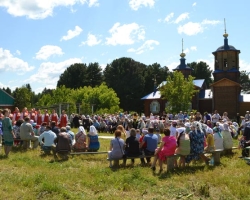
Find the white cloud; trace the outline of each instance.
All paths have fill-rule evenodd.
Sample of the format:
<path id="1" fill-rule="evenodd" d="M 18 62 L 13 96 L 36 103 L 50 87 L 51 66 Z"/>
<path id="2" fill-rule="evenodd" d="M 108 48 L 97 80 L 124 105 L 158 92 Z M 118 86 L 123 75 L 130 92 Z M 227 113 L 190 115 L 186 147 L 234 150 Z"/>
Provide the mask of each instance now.
<path id="1" fill-rule="evenodd" d="M 171 18 L 172 19 L 174 17 L 174 13 L 173 12 L 169 14 L 165 17 L 164 21 L 166 22 L 169 22 Z"/>
<path id="2" fill-rule="evenodd" d="M 146 41 L 145 41 L 143 45 L 140 47 L 136 49 L 132 48 L 128 49 L 128 52 L 135 52 L 137 54 L 141 54 L 146 51 L 151 50 L 155 49 L 154 48 L 154 45 L 159 45 L 159 42 L 154 40 L 148 40 Z"/>
<path id="3" fill-rule="evenodd" d="M 18 50 L 16 50 L 16 54 L 19 55 L 21 55 L 21 52 Z"/>
<path id="4" fill-rule="evenodd" d="M 168 64 L 167 63 L 167 67 L 168 67 L 170 71 L 174 69 L 179 65 L 180 65 L 180 62 L 172 62 Z"/>
<path id="5" fill-rule="evenodd" d="M 145 31 L 142 27 L 135 23 L 120 25 L 120 23 L 115 23 L 114 25 L 109 31 L 112 37 L 106 38 L 106 44 L 109 45 L 128 45 L 136 43 L 134 42 L 136 41 L 145 39 Z"/>
<path id="6" fill-rule="evenodd" d="M 178 32 L 179 34 L 183 33 L 190 36 L 193 35 L 195 35 L 199 33 L 202 33 L 204 29 L 204 27 L 199 23 L 187 22 L 189 23 L 187 23 L 183 25 L 178 27 Z"/>
<path id="7" fill-rule="evenodd" d="M 0 70 L 11 71 L 16 71 L 20 73 L 27 72 L 33 70 L 34 68 L 33 66 L 29 66 L 29 64 L 21 59 L 13 56 L 10 52 L 9 50 L 5 50 L 2 48 L 0 48 Z"/>
<path id="8" fill-rule="evenodd" d="M 240 71 L 246 70 L 248 73 L 250 68 L 250 63 L 247 63 L 247 61 L 243 60 L 240 59 L 239 63 L 240 69 Z"/>
<path id="9" fill-rule="evenodd" d="M 197 51 L 197 47 L 196 46 L 192 46 L 189 48 L 193 51 Z"/>
<path id="10" fill-rule="evenodd" d="M 201 24 L 206 25 L 206 24 L 211 25 L 215 25 L 221 23 L 219 20 L 208 20 L 206 19 L 202 21 Z"/>
<path id="11" fill-rule="evenodd" d="M 89 7 L 98 6 L 99 6 L 99 4 L 98 0 L 89 0 Z"/>
<path id="12" fill-rule="evenodd" d="M 79 35 L 81 35 L 79 34 L 83 31 L 82 30 L 79 26 L 75 26 L 75 29 L 73 30 L 69 30 L 67 31 L 67 35 L 62 37 L 60 41 L 65 40 L 69 40 Z"/>
<path id="13" fill-rule="evenodd" d="M 53 11 L 55 7 L 63 6 L 66 7 L 71 7 L 76 4 L 83 4 L 88 2 L 85 0 L 28 0 L 11 0 L 13 1 L 7 0 L 1 0 L 0 3 L 0 7 L 2 7 L 6 8 L 8 13 L 14 16 L 22 17 L 20 16 L 26 16 L 31 19 L 43 19 L 49 16 L 53 16 Z M 94 0 L 90 0 L 90 1 L 89 5 Z"/>
<path id="14" fill-rule="evenodd" d="M 64 72 L 66 68 L 75 63 L 82 63 L 82 60 L 78 58 L 72 58 L 58 63 L 48 62 L 42 63 L 39 68 L 36 74 L 31 75 L 29 79 L 25 80 L 27 82 L 32 83 L 36 82 L 37 83 L 42 83 L 46 85 L 46 88 L 51 88 L 49 89 L 55 88 L 59 79 L 59 76 Z"/>
<path id="15" fill-rule="evenodd" d="M 192 51 L 197 51 L 197 47 L 195 46 L 191 46 L 190 48 L 186 48 L 183 52 L 187 54 L 188 53 Z"/>
<path id="16" fill-rule="evenodd" d="M 87 41 L 83 42 L 82 42 L 80 46 L 82 45 L 86 45 L 91 46 L 97 45 L 101 43 L 101 40 L 98 40 L 96 36 L 92 34 L 89 33 L 88 36 Z"/>
<path id="17" fill-rule="evenodd" d="M 36 57 L 35 58 L 39 60 L 46 60 L 53 55 L 63 55 L 64 53 L 60 47 L 51 45 L 46 45 L 42 47 L 41 48 L 36 54 Z"/>
<path id="18" fill-rule="evenodd" d="M 198 4 L 195 2 L 191 5 L 194 7 Z"/>
<path id="19" fill-rule="evenodd" d="M 153 7 L 155 2 L 155 0 L 131 0 L 129 1 L 129 5 L 133 10 L 137 10 L 142 6 L 149 7 L 147 6 L 152 7 Z"/>
<path id="20" fill-rule="evenodd" d="M 187 13 L 183 13 L 177 17 L 177 19 L 173 22 L 177 24 L 182 21 L 189 18 L 189 13 L 185 12 Z"/>
<path id="21" fill-rule="evenodd" d="M 197 61 L 197 63 L 202 61 L 203 62 L 204 62 L 209 66 L 210 70 L 214 70 L 214 56 L 212 55 L 207 56 L 210 58 L 208 59 L 197 59 L 196 63 Z"/>
<path id="22" fill-rule="evenodd" d="M 183 25 L 180 25 L 177 30 L 179 34 L 183 33 L 190 36 L 193 35 L 197 35 L 195 34 L 201 33 L 206 29 L 208 28 L 208 25 L 216 25 L 222 22 L 218 21 L 219 20 L 208 20 L 206 19 L 204 20 L 200 23 L 189 22 Z"/>
<path id="23" fill-rule="evenodd" d="M 105 70 L 105 69 L 107 65 L 108 64 L 100 64 L 100 66 L 102 69 L 102 71 Z"/>

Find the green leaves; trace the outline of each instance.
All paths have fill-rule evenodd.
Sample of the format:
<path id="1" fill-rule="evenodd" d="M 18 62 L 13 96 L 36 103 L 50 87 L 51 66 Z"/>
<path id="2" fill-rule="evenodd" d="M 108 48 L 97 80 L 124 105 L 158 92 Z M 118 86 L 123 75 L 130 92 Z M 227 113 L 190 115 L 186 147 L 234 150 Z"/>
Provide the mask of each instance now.
<path id="1" fill-rule="evenodd" d="M 166 110 L 167 112 L 176 113 L 177 113 L 182 110 L 184 111 L 190 109 L 190 107 L 193 96 L 197 91 L 193 83 L 194 77 L 190 76 L 186 80 L 184 77 L 182 73 L 177 71 L 173 72 L 173 77 L 168 76 L 166 84 L 160 88 L 159 89 L 163 98 L 167 100 L 168 102 Z"/>

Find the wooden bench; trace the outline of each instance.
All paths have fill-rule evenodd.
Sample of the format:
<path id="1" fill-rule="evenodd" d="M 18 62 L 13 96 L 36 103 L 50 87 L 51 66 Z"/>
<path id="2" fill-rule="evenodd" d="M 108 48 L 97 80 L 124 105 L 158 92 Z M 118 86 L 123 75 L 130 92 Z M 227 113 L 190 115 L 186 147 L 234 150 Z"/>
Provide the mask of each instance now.
<path id="1" fill-rule="evenodd" d="M 97 152 L 99 151 L 95 152 L 91 152 L 85 151 L 87 152 L 71 152 L 70 155 L 88 155 L 101 154 L 108 154 L 108 152 L 107 151 L 103 151 Z"/>
<path id="2" fill-rule="evenodd" d="M 141 156 L 133 157 L 119 158 L 120 159 L 107 158 L 107 161 L 111 162 L 110 163 L 109 167 L 118 166 L 119 166 L 119 161 L 122 160 L 124 161 L 126 158 L 126 160 L 131 159 L 138 159 L 151 158 L 155 156 L 153 155 L 139 155 Z M 114 164 L 113 166 L 112 162 L 113 160 Z M 122 163 L 125 165 L 125 162 Z"/>
<path id="3" fill-rule="evenodd" d="M 175 155 L 166 156 L 167 161 L 166 165 L 167 163 L 167 171 L 170 171 L 174 169 L 175 162 L 177 157 L 181 156 L 177 154 L 173 154 Z"/>
<path id="4" fill-rule="evenodd" d="M 237 150 L 239 148 L 237 147 L 231 147 L 233 148 L 225 149 L 224 148 L 224 153 L 227 154 L 232 154 L 233 152 L 233 150 Z"/>

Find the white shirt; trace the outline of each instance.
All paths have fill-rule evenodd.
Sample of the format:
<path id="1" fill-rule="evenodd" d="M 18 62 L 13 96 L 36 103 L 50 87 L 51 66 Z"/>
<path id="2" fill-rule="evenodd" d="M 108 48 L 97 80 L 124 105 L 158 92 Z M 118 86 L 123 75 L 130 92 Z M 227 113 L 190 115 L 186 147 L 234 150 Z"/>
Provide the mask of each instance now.
<path id="1" fill-rule="evenodd" d="M 40 135 L 38 139 L 39 143 L 43 142 L 42 141 L 43 138 L 44 140 L 44 146 L 52 146 L 54 144 L 54 140 L 57 136 L 56 135 L 53 131 L 49 130 L 50 131 L 45 131 Z"/>
<path id="2" fill-rule="evenodd" d="M 170 131 L 170 136 L 172 136 L 176 137 L 176 133 L 177 131 L 175 126 L 174 128 L 171 124 Z"/>

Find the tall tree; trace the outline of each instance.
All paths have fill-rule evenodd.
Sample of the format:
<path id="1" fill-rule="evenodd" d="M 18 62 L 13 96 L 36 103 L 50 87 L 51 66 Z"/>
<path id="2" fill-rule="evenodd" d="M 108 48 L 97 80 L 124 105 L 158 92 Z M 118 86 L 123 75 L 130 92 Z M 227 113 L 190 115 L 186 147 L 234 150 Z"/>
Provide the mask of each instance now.
<path id="1" fill-rule="evenodd" d="M 144 94 L 146 95 L 154 91 L 154 86 L 155 80 L 157 85 L 158 85 L 164 81 L 166 80 L 166 78 L 173 72 L 170 72 L 168 67 L 164 66 L 165 67 L 161 67 L 161 65 L 157 63 L 153 63 L 155 64 L 149 65 L 146 68 L 146 69 L 144 77 L 145 77 L 145 85 Z"/>
<path id="2" fill-rule="evenodd" d="M 242 92 L 245 93 L 250 94 L 250 80 L 249 75 L 250 77 L 250 72 L 247 72 L 243 70 L 244 71 L 240 71 L 240 83 L 242 87 Z"/>
<path id="3" fill-rule="evenodd" d="M 145 73 L 146 65 L 141 63 L 137 62 L 130 58 L 123 57 L 115 60 L 110 64 L 107 65 L 104 71 L 104 79 L 108 87 L 112 88 L 117 94 L 120 100 L 120 107 L 126 111 L 134 111 L 141 112 L 143 109 L 143 105 L 140 99 L 144 94 L 145 85 L 145 81 L 144 77 Z"/>
<path id="4" fill-rule="evenodd" d="M 86 86 L 90 86 L 93 87 L 101 85 L 102 81 L 103 81 L 102 70 L 102 69 L 97 62 L 93 63 L 89 63 L 88 67 L 87 68 L 87 77 L 88 85 Z"/>
<path id="5" fill-rule="evenodd" d="M 194 77 L 190 76 L 186 80 L 184 77 L 182 73 L 177 71 L 176 71 L 174 72 L 173 73 L 173 77 L 169 76 L 168 76 L 166 84 L 160 88 L 159 89 L 163 98 L 167 100 L 167 104 L 166 111 L 169 112 L 173 113 L 177 113 L 182 110 L 186 110 L 190 109 L 192 98 L 196 92 L 198 92 L 195 88 L 193 83 Z"/>
<path id="6" fill-rule="evenodd" d="M 12 95 L 11 89 L 8 87 L 6 89 L 4 88 L 2 89 L 10 95 Z"/>
<path id="7" fill-rule="evenodd" d="M 208 65 L 204 62 L 200 61 L 202 62 L 197 63 L 197 62 L 188 63 L 187 65 L 191 68 L 193 69 L 191 73 L 192 76 L 196 79 L 205 79 L 205 82 L 206 84 L 208 88 L 213 81 L 211 76 L 212 74 L 212 70 L 210 70 L 209 65 Z"/>
<path id="8" fill-rule="evenodd" d="M 59 87 L 65 85 L 65 87 L 74 89 L 82 87 L 88 85 L 88 80 L 89 82 L 87 75 L 87 65 L 85 64 L 79 63 L 75 63 L 70 66 L 61 74 L 57 83 L 57 87 Z"/>
<path id="9" fill-rule="evenodd" d="M 32 92 L 25 86 L 20 87 L 22 88 L 16 88 L 13 92 L 13 97 L 15 98 L 15 102 L 14 103 L 15 107 L 19 107 L 21 109 L 25 107 L 30 108 L 31 108 L 31 104 Z"/>

